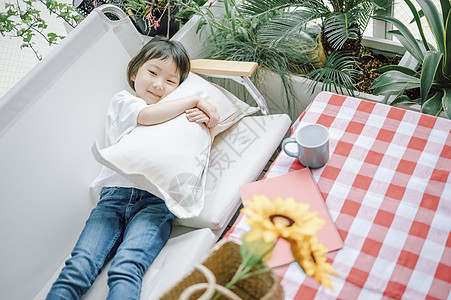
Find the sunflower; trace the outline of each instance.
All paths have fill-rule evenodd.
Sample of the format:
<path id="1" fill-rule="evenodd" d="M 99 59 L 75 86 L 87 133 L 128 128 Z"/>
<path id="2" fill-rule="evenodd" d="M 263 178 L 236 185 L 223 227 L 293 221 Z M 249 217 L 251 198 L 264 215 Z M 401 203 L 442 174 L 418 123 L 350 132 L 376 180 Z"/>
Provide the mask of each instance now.
<path id="1" fill-rule="evenodd" d="M 323 255 L 328 253 L 328 248 L 319 242 L 316 235 L 311 236 L 305 236 L 302 240 L 294 241 L 290 241 L 292 252 L 298 263 L 307 275 L 312 277 L 323 286 L 328 287 L 333 291 L 333 285 L 330 276 L 331 274 L 337 276 L 331 264 L 327 262 L 327 258 Z"/>
<path id="2" fill-rule="evenodd" d="M 281 237 L 287 240 L 292 240 L 299 241 L 305 236 L 316 235 L 316 232 L 325 224 L 325 220 L 318 218 L 316 212 L 309 212 L 309 204 L 295 202 L 293 197 L 285 199 L 279 197 L 272 201 L 264 195 L 255 195 L 252 202 L 246 202 L 246 207 L 240 211 L 249 217 L 244 221 L 252 227 L 246 238 L 250 241 L 262 238 L 267 242 L 272 242 Z"/>

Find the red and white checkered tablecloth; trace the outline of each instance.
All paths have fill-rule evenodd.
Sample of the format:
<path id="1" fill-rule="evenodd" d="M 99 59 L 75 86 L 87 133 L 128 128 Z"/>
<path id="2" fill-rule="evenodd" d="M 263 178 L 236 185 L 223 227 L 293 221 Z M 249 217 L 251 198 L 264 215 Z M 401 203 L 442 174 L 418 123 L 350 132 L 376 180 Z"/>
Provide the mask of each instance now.
<path id="1" fill-rule="evenodd" d="M 320 287 L 312 278 L 306 277 L 301 268 L 293 263 L 278 274 L 285 292 L 285 299 L 415 299 L 450 299 L 451 277 L 451 121 L 411 111 L 349 97 L 324 92 L 319 94 L 292 127 L 292 132 L 302 124 L 319 123 L 329 128 L 331 157 L 325 167 L 311 171 L 344 242 L 343 249 L 328 254 L 339 277 L 333 277 L 334 291 Z M 303 167 L 298 161 L 282 152 L 274 162 L 267 174 L 267 179 Z M 226 236 L 238 238 L 249 229 L 240 216 Z"/>

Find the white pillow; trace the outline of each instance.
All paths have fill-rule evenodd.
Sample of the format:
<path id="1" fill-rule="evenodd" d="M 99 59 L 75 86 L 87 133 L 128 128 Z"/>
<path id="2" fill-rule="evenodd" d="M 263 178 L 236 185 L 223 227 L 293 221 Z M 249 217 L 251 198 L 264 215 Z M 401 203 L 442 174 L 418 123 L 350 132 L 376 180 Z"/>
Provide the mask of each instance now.
<path id="1" fill-rule="evenodd" d="M 257 112 L 258 108 L 249 106 L 224 89 L 214 86 L 209 82 L 197 75 L 190 73 L 187 79 L 176 89 L 161 101 L 168 101 L 195 94 L 201 96 L 216 106 L 220 115 L 219 124 L 211 130 L 207 129 L 205 125 L 189 122 L 184 114 L 164 123 L 150 126 L 138 126 L 117 143 L 100 151 L 97 146 L 93 147 L 93 154 L 100 163 L 123 175 L 139 187 L 165 200 L 167 206 L 178 218 L 191 218 L 199 215 L 204 203 L 204 190 L 211 145 L 213 137 L 231 126 L 245 116 Z"/>
<path id="2" fill-rule="evenodd" d="M 190 73 L 186 80 L 173 92 L 169 96 L 174 99 L 180 98 L 189 95 L 198 95 L 212 103 L 218 110 L 220 117 L 219 123 L 211 131 L 212 137 L 213 137 L 226 130 L 244 117 L 259 111 L 259 107 L 252 107 L 247 104 L 225 89 L 204 79 L 198 75 Z"/>

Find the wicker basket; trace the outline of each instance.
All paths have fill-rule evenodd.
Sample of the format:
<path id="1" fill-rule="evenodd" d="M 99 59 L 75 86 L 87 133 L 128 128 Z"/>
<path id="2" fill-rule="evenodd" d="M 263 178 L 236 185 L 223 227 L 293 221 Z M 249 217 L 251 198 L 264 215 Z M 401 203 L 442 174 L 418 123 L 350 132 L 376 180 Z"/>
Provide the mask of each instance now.
<path id="1" fill-rule="evenodd" d="M 229 240 L 222 240 L 215 246 L 210 254 L 201 264 L 208 268 L 214 275 L 216 284 L 223 286 L 229 282 L 238 268 L 241 262 L 240 245 L 233 241 Z M 267 272 L 239 281 L 233 291 L 238 297 L 236 298 L 222 296 L 217 299 L 242 299 L 246 300 L 259 299 L 274 300 L 283 299 L 283 290 L 278 279 L 273 272 Z M 207 283 L 206 275 L 198 267 L 159 298 L 162 300 L 170 300 L 179 299 L 181 294 L 189 287 L 200 286 L 205 287 L 193 293 L 186 299 L 210 299 L 210 297 L 206 297 L 206 286 L 210 285 L 210 288 L 213 283 L 197 285 L 199 283 Z"/>

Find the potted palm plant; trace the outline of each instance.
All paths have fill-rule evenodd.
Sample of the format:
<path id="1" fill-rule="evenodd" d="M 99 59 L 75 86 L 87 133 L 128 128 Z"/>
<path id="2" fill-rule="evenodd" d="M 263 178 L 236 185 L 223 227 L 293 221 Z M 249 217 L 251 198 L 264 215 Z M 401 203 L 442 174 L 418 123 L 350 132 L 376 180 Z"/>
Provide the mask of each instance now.
<path id="1" fill-rule="evenodd" d="M 282 40 L 277 48 L 261 40 L 259 32 L 271 18 L 281 13 L 277 11 L 254 18 L 250 18 L 242 14 L 239 7 L 240 1 L 230 0 L 222 0 L 214 3 L 209 1 L 203 6 L 197 5 L 194 0 L 184 2 L 187 8 L 200 17 L 198 25 L 194 30 L 204 37 L 208 36 L 202 50 L 204 57 L 227 60 L 258 62 L 259 66 L 273 71 L 278 75 L 282 83 L 285 94 L 292 95 L 291 87 L 289 83 L 289 73 L 305 74 L 318 64 L 315 50 L 318 46 L 316 39 L 312 36 L 315 31 L 294 33 L 287 39 Z M 294 117 L 296 113 L 293 98 L 288 96 L 284 104 L 285 112 Z M 227 86 L 228 89 L 234 89 L 234 86 Z"/>
<path id="2" fill-rule="evenodd" d="M 398 29 L 391 31 L 419 63 L 420 68 L 411 68 L 396 66 L 387 66 L 379 70 L 383 72 L 373 84 L 374 94 L 395 94 L 395 99 L 390 103 L 394 105 L 419 105 L 422 112 L 433 115 L 439 115 L 443 110 L 449 119 L 451 116 L 451 51 L 449 47 L 451 40 L 451 5 L 449 0 L 440 0 L 442 11 L 440 14 L 433 2 L 425 0 L 416 0 L 421 8 L 421 12 L 427 20 L 435 40 L 436 48 L 426 39 L 421 24 L 420 14 L 410 0 L 404 0 L 409 7 L 412 13 L 421 37 L 421 42 L 417 41 L 407 27 L 400 21 L 392 17 L 377 17 L 377 19 L 389 22 Z M 420 91 L 417 96 L 409 96 L 405 94 L 414 90 Z"/>
<path id="3" fill-rule="evenodd" d="M 318 92 L 328 87 L 333 91 L 350 94 L 356 94 L 362 98 L 375 101 L 382 101 L 384 97 L 354 92 L 354 81 L 345 79 L 352 79 L 356 73 L 353 69 L 355 60 L 349 51 L 357 47 L 353 39 L 354 25 L 348 31 L 344 30 L 346 39 L 339 39 L 331 32 L 322 26 L 321 22 L 312 22 L 312 18 L 318 14 L 314 5 L 309 9 L 302 9 L 301 4 L 308 5 L 306 0 L 293 1 L 281 0 L 245 1 L 219 0 L 210 5 L 211 2 L 202 7 L 191 6 L 198 18 L 191 19 L 182 30 L 189 29 L 192 33 L 178 36 L 187 48 L 194 50 L 190 55 L 197 57 L 214 56 L 223 59 L 258 61 L 260 67 L 256 84 L 267 100 L 271 112 L 285 112 L 295 118 L 305 108 Z M 405 51 L 401 44 L 382 39 L 372 38 L 363 38 L 358 44 L 370 48 L 383 48 L 387 55 L 403 55 Z M 338 50 L 328 51 L 329 47 L 320 41 L 322 36 L 332 35 L 331 44 L 337 47 L 343 42 L 341 50 L 345 54 L 337 54 Z M 370 14 L 364 13 L 370 8 L 362 9 L 348 13 L 357 19 L 358 11 L 366 16 L 359 23 L 356 21 L 352 24 L 366 24 Z M 411 63 L 408 55 L 402 58 L 401 63 L 406 64 Z M 365 26 L 361 25 L 356 33 L 358 37 Z M 208 53 L 204 53 L 207 47 L 214 48 Z M 342 20 L 349 20 L 344 12 Z M 306 79 L 307 74 L 317 80 Z M 329 10 L 331 15 L 340 15 Z M 337 84 L 334 78 L 342 79 Z M 371 5 L 378 8 L 380 3 Z M 348 87 L 342 85 L 348 81 Z M 319 11 L 326 12 L 326 8 Z M 340 17 L 336 20 L 339 24 Z M 292 5 L 298 5 L 297 9 Z"/>
<path id="4" fill-rule="evenodd" d="M 277 11 L 283 10 L 282 14 L 270 20 L 261 33 L 262 39 L 276 46 L 284 39 L 294 32 L 303 31 L 314 20 L 320 20 L 320 32 L 318 36 L 319 48 L 318 56 L 322 61 L 322 67 L 318 68 L 307 74 L 307 77 L 313 79 L 313 90 L 319 82 L 323 82 L 323 86 L 331 90 L 342 93 L 345 91 L 349 94 L 354 95 L 355 85 L 358 75 L 355 65 L 360 55 L 362 46 L 362 35 L 371 17 L 377 8 L 383 8 L 389 6 L 389 1 L 383 0 L 256 0 L 246 0 L 241 6 L 242 13 L 252 16 L 258 16 Z"/>

